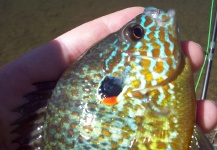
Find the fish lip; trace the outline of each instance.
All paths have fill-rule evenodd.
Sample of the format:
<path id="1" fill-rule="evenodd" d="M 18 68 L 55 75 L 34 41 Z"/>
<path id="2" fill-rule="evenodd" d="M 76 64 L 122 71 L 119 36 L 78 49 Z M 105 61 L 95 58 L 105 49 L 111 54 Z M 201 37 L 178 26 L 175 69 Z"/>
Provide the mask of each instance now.
<path id="1" fill-rule="evenodd" d="M 145 13 L 148 17 L 149 16 L 154 19 L 157 25 L 160 26 L 165 26 L 165 25 L 170 23 L 170 21 L 175 19 L 175 15 L 176 13 L 174 9 L 169 9 L 167 13 L 166 14 L 163 10 L 153 7 L 146 7 L 144 10 L 144 15 Z M 166 18 L 161 16 L 166 15 Z M 172 21 L 173 23 L 171 24 L 174 24 L 174 21 Z"/>

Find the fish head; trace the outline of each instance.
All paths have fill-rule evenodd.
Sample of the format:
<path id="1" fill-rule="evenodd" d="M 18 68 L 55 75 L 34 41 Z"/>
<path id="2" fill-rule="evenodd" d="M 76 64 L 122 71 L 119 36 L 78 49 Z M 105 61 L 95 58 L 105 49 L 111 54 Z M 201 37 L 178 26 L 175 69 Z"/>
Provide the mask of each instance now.
<path id="1" fill-rule="evenodd" d="M 117 38 L 110 54 L 105 60 L 105 72 L 108 71 L 99 86 L 98 91 L 100 102 L 106 104 L 105 108 L 108 112 L 112 109 L 117 118 L 124 121 L 125 126 L 128 130 L 121 132 L 131 133 L 129 140 L 132 144 L 128 147 L 143 149 L 176 149 L 183 146 L 186 150 L 190 142 L 195 120 L 195 98 L 193 86 L 193 81 L 191 67 L 187 58 L 183 55 L 179 39 L 177 22 L 175 16 L 175 12 L 172 8 L 167 12 L 151 7 L 147 7 L 143 12 L 117 32 Z M 179 137 L 186 137 L 179 143 Z M 113 115 L 111 120 L 116 119 Z M 186 132 L 182 133 L 184 129 Z"/>
<path id="2" fill-rule="evenodd" d="M 116 33 L 116 41 L 110 45 L 111 51 L 107 57 L 103 57 L 105 64 L 105 75 L 98 87 L 98 98 L 101 105 L 107 112 L 114 114 L 111 120 L 119 120 L 123 121 L 125 126 L 121 132 L 131 133 L 128 142 L 129 147 L 143 149 L 177 149 L 180 147 L 185 147 L 182 149 L 187 149 L 190 142 L 195 122 L 195 95 L 193 87 L 193 81 L 191 67 L 188 59 L 183 55 L 179 39 L 177 22 L 175 16 L 175 12 L 172 8 L 167 12 L 152 7 L 148 7 L 138 16 L 127 24 Z M 180 137 L 185 137 L 180 143 Z M 109 114 L 105 117 L 109 118 Z M 186 132 L 182 133 L 184 129 Z"/>
<path id="3" fill-rule="evenodd" d="M 123 27 L 116 33 L 116 40 L 111 44 L 110 49 L 113 51 L 108 54 L 105 59 L 104 71 L 107 72 L 101 83 L 99 85 L 98 91 L 98 95 L 99 99 L 108 98 L 112 105 L 117 103 L 118 99 L 116 99 L 117 94 L 122 100 L 123 95 L 132 95 L 132 91 L 148 90 L 150 88 L 154 86 L 159 86 L 171 80 L 176 76 L 180 66 L 182 58 L 182 51 L 180 45 L 178 34 L 178 30 L 177 23 L 175 15 L 175 10 L 171 9 L 167 12 L 161 10 L 153 7 L 146 7 L 144 12 L 128 23 Z M 105 94 L 107 89 L 111 94 Z M 111 97 L 114 98 L 112 103 Z"/>

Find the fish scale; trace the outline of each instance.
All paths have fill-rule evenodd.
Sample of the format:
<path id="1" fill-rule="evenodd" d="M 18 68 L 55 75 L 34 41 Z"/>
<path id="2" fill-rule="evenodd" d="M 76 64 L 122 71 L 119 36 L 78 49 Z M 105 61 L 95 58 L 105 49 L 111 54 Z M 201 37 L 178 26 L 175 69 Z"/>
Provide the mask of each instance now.
<path id="1" fill-rule="evenodd" d="M 138 150 L 167 150 L 200 149 L 199 147 L 207 144 L 208 149 L 212 149 L 208 141 L 202 133 L 201 141 L 197 141 L 197 136 L 192 131 L 199 132 L 195 126 L 195 96 L 193 85 L 192 71 L 189 61 L 183 54 L 179 42 L 174 10 L 170 10 L 166 13 L 153 7 L 149 7 L 141 14 L 128 23 L 118 31 L 110 35 L 91 48 L 66 70 L 60 78 L 52 94 L 51 98 L 47 100 L 46 115 L 41 117 L 44 118 L 43 131 L 41 131 L 40 138 L 29 138 L 37 144 L 29 144 L 32 149 L 37 147 L 44 150 L 57 149 L 73 149 L 77 150 L 84 149 L 112 149 L 123 150 L 127 149 Z"/>

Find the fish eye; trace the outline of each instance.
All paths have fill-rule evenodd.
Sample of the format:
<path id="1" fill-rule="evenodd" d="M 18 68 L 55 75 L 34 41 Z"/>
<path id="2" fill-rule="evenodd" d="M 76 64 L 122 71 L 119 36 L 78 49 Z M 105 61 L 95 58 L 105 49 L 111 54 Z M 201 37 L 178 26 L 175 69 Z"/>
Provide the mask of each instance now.
<path id="1" fill-rule="evenodd" d="M 143 36 L 144 34 L 144 29 L 139 25 L 138 24 L 131 26 L 129 29 L 129 31 L 131 40 L 136 41 L 140 40 Z"/>
<path id="2" fill-rule="evenodd" d="M 123 30 L 122 34 L 122 38 L 127 42 L 128 40 L 129 42 L 132 41 L 139 41 L 144 35 L 144 31 L 143 27 L 138 24 L 132 23 L 134 24 L 130 24 Z"/>
<path id="3" fill-rule="evenodd" d="M 144 30 L 140 27 L 142 26 L 137 25 L 132 27 L 133 37 L 136 39 L 141 39 L 144 33 Z"/>

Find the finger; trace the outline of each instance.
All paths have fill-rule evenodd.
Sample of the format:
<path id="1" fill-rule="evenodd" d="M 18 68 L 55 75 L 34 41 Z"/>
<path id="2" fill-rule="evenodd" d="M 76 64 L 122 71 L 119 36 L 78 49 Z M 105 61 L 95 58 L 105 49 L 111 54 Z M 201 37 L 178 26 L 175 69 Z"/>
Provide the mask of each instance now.
<path id="1" fill-rule="evenodd" d="M 69 52 L 68 56 L 71 56 L 73 60 L 77 59 L 80 55 L 82 53 L 95 43 L 109 34 L 114 32 L 118 30 L 125 24 L 128 22 L 137 15 L 143 12 L 145 8 L 141 7 L 133 7 L 135 8 L 130 8 L 110 14 L 94 20 L 94 21 L 89 22 L 72 30 L 57 38 L 56 39 L 62 46 L 66 48 Z M 69 57 L 69 62 L 71 61 Z"/>
<path id="2" fill-rule="evenodd" d="M 57 79 L 62 72 L 82 53 L 86 50 L 92 45 L 109 34 L 117 30 L 145 9 L 141 7 L 134 7 L 132 8 L 125 9 L 97 19 L 84 24 L 62 35 L 51 42 L 40 47 L 36 49 L 25 55 L 18 60 L 13 63 L 13 67 L 16 68 L 11 71 L 21 70 L 32 82 L 37 82 L 49 80 L 53 80 Z M 10 73 L 13 74 L 18 74 L 16 73 Z"/>
<path id="3" fill-rule="evenodd" d="M 61 74 L 71 63 L 75 59 L 84 51 L 89 47 L 95 42 L 108 35 L 108 34 L 117 30 L 127 22 L 133 18 L 145 9 L 141 7 L 134 7 L 119 11 L 115 13 L 102 17 L 88 23 L 82 25 L 66 33 L 54 40 L 40 47 L 35 49 L 28 53 L 11 63 L 1 68 L 0 73 L 0 87 L 2 95 L 2 102 L 5 102 L 7 104 L 7 108 L 12 109 L 19 104 L 7 101 L 9 97 L 11 101 L 17 97 L 22 97 L 24 93 L 28 93 L 35 90 L 35 88 L 32 83 L 47 81 L 56 80 Z M 21 103 L 24 101 L 20 100 L 18 101 Z"/>
<path id="4" fill-rule="evenodd" d="M 202 66 L 204 58 L 204 55 L 202 47 L 198 44 L 192 41 L 183 41 L 182 44 L 183 51 L 185 55 L 189 58 L 192 66 L 192 68 L 194 72 L 196 71 Z"/>
<path id="5" fill-rule="evenodd" d="M 217 106 L 213 101 L 209 100 L 201 100 L 197 101 L 197 123 L 201 128 L 204 132 L 207 132 L 215 128 L 216 125 L 217 127 Z"/>

